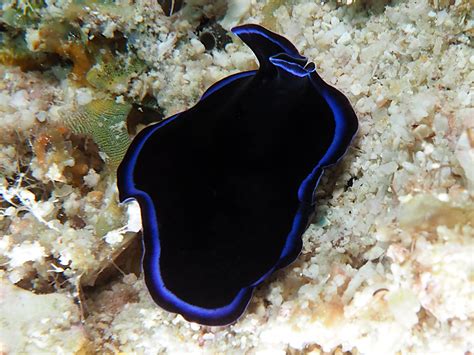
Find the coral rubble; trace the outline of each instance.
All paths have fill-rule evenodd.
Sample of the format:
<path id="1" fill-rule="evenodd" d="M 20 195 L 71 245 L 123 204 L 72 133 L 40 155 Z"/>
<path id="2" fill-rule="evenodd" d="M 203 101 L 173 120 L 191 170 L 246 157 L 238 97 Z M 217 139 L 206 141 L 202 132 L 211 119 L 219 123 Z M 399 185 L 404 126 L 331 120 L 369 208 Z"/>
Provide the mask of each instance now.
<path id="1" fill-rule="evenodd" d="M 474 179 L 473 97 L 474 65 L 472 7 L 469 2 L 395 1 L 373 9 L 368 2 L 363 6 L 342 6 L 333 1 L 322 3 L 306 0 L 276 1 L 188 1 L 176 14 L 166 17 L 158 2 L 145 0 L 132 4 L 125 1 L 6 1 L 0 11 L 0 177 L 0 301 L 2 324 L 11 324 L 18 338 L 0 335 L 0 352 L 16 353 L 46 350 L 79 353 L 91 348 L 102 353 L 130 352 L 147 353 L 321 353 L 350 351 L 363 354 L 428 353 L 466 354 L 473 351 L 474 311 L 472 305 L 474 237 L 473 223 Z M 232 73 L 257 68 L 253 55 L 235 38 L 227 45 L 206 49 L 196 31 L 203 19 L 214 18 L 224 28 L 239 23 L 261 23 L 289 38 L 313 62 L 322 78 L 341 89 L 354 105 L 361 127 L 354 146 L 340 165 L 320 182 L 316 218 L 304 235 L 303 251 L 297 261 L 258 288 L 246 314 L 235 324 L 222 328 L 198 326 L 156 307 L 149 296 L 139 271 L 126 261 L 139 258 L 138 232 L 140 222 L 136 204 L 121 206 L 117 201 L 115 178 L 103 153 L 107 149 L 90 135 L 78 134 L 66 124 L 64 112 L 76 114 L 97 100 L 107 100 L 136 109 L 152 99 L 151 109 L 160 108 L 154 119 L 135 119 L 132 134 L 150 122 L 189 108 L 212 83 Z M 35 307 L 33 314 L 18 308 L 12 298 L 21 299 L 26 310 Z M 50 34 L 49 24 L 70 24 Z"/>

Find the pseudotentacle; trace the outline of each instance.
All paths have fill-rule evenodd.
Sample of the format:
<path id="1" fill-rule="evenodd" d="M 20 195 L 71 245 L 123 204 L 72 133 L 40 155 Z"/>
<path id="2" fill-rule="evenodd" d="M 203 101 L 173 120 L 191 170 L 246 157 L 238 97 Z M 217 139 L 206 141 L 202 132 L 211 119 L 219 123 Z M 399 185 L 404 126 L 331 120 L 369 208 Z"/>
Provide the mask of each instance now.
<path id="1" fill-rule="evenodd" d="M 345 153 L 357 130 L 358 121 L 348 99 L 340 92 L 323 81 L 316 72 L 314 64 L 307 61 L 288 40 L 257 25 L 244 25 L 231 30 L 253 50 L 260 64 L 259 70 L 234 74 L 213 85 L 192 108 L 146 128 L 136 136 L 118 170 L 118 183 L 121 201 L 136 199 L 141 207 L 145 251 L 143 266 L 146 284 L 154 300 L 166 310 L 182 314 L 187 320 L 209 325 L 223 325 L 235 321 L 244 311 L 255 287 L 266 279 L 271 273 L 295 260 L 301 250 L 301 238 L 314 208 L 314 191 L 325 168 L 337 162 Z"/>

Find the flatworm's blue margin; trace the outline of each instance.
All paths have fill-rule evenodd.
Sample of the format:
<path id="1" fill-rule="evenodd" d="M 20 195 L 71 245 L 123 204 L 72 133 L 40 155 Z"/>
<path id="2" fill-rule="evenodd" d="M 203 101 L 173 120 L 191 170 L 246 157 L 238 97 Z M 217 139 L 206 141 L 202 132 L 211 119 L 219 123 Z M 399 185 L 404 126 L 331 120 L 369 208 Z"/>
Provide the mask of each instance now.
<path id="1" fill-rule="evenodd" d="M 319 163 L 304 180 L 298 190 L 298 197 L 300 201 L 300 206 L 294 218 L 292 228 L 289 234 L 277 264 L 252 284 L 240 290 L 231 303 L 223 307 L 214 309 L 208 309 L 192 305 L 180 299 L 167 289 L 161 276 L 160 263 L 160 242 L 159 233 L 153 201 L 147 193 L 135 188 L 133 176 L 134 168 L 141 150 L 148 139 L 155 131 L 176 119 L 179 113 L 159 123 L 142 130 L 133 141 L 124 158 L 117 174 L 120 199 L 123 203 L 134 198 L 139 202 L 141 209 L 144 234 L 157 237 L 155 239 L 143 238 L 144 247 L 143 266 L 145 270 L 145 281 L 152 297 L 162 307 L 169 311 L 182 314 L 187 320 L 209 325 L 221 325 L 235 321 L 244 311 L 250 301 L 254 288 L 261 283 L 277 269 L 285 266 L 292 262 L 300 252 L 302 243 L 301 236 L 305 229 L 314 204 L 314 193 L 325 168 L 337 163 L 345 153 L 357 131 L 357 120 L 348 100 L 341 92 L 324 82 L 319 76 L 312 65 L 305 68 L 294 63 L 277 58 L 270 58 L 271 63 L 298 77 L 309 76 L 311 82 L 319 93 L 325 99 L 333 113 L 335 122 L 335 132 L 333 141 L 328 150 Z M 277 45 L 282 46 L 287 54 L 299 61 L 303 58 L 289 41 L 283 37 L 262 31 L 255 25 L 247 25 L 232 29 L 234 33 L 238 35 L 242 33 L 258 33 Z M 205 99 L 211 94 L 238 79 L 254 75 L 258 71 L 249 71 L 235 74 L 228 77 L 210 87 L 203 95 L 200 101 Z M 349 127 L 350 119 L 344 119 L 348 115 L 354 115 L 355 127 Z M 345 137 L 350 137 L 349 142 L 344 142 Z M 344 108 L 349 108 L 350 112 L 344 112 Z"/>
<path id="2" fill-rule="evenodd" d="M 161 251 L 158 225 L 155 217 L 156 215 L 153 202 L 148 194 L 141 190 L 135 188 L 133 173 L 140 152 L 149 137 L 153 135 L 155 131 L 176 119 L 179 113 L 165 120 L 142 130 L 133 141 L 126 154 L 120 167 L 121 174 L 117 174 L 120 202 L 126 202 L 134 198 L 139 202 L 141 209 L 144 234 L 158 237 L 154 240 L 147 238 L 143 238 L 144 250 L 143 263 L 145 281 L 152 297 L 161 306 L 167 310 L 177 313 L 183 313 L 186 319 L 209 325 L 222 325 L 222 319 L 230 323 L 235 320 L 235 314 L 242 314 L 251 298 L 254 287 L 266 278 L 273 270 L 266 274 L 255 284 L 242 289 L 236 296 L 233 301 L 224 307 L 213 309 L 207 309 L 189 304 L 180 299 L 167 289 L 161 276 L 161 270 L 159 260 Z M 256 71 L 249 71 L 230 76 L 210 87 L 203 95 L 200 101 L 204 99 L 212 93 L 235 80 L 255 74 Z"/>

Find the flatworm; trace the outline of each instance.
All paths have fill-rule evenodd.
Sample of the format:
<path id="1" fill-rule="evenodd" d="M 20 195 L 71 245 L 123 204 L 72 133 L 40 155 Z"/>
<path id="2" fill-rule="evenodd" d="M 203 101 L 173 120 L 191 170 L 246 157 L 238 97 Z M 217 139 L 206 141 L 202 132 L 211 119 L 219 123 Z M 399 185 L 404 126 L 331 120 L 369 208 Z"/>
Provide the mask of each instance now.
<path id="1" fill-rule="evenodd" d="M 244 312 L 254 289 L 278 269 L 288 265 L 299 255 L 302 245 L 301 237 L 307 226 L 315 204 L 314 192 L 325 168 L 335 163 L 344 155 L 358 128 L 357 118 L 347 98 L 320 78 L 313 63 L 309 63 L 288 40 L 257 25 L 244 25 L 231 30 L 253 50 L 259 62 L 259 69 L 231 75 L 210 87 L 195 106 L 143 130 L 136 136 L 118 170 L 118 184 L 121 201 L 136 199 L 141 206 L 144 248 L 143 266 L 145 281 L 152 297 L 162 308 L 182 315 L 187 320 L 207 325 L 224 325 L 233 322 Z"/>

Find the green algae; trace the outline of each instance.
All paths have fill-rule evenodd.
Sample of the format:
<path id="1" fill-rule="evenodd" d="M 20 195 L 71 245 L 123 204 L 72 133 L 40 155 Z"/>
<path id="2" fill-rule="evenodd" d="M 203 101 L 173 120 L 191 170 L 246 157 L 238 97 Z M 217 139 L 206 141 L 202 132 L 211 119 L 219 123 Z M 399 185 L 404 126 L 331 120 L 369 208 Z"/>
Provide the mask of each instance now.
<path id="1" fill-rule="evenodd" d="M 106 162 L 109 167 L 114 168 L 120 163 L 130 143 L 130 138 L 127 131 L 126 124 L 126 119 L 133 105 L 126 103 L 120 104 L 110 99 L 98 99 L 80 107 L 77 111 L 67 115 L 63 114 L 66 126 L 74 133 L 90 136 L 97 145 Z"/>
<path id="2" fill-rule="evenodd" d="M 2 22 L 13 28 L 17 28 L 24 29 L 28 28 L 40 22 L 41 16 L 40 10 L 46 6 L 46 2 L 43 0 L 19 0 L 13 2 L 3 10 L 0 16 L 0 22 Z"/>
<path id="3" fill-rule="evenodd" d="M 118 56 L 101 56 L 98 62 L 87 72 L 86 77 L 87 82 L 98 90 L 108 91 L 114 93 L 120 93 L 126 90 L 128 84 L 132 78 L 138 75 L 145 70 L 146 67 L 144 62 L 140 61 L 137 57 L 131 56 L 125 60 L 125 58 Z"/>
<path id="4" fill-rule="evenodd" d="M 70 73 L 69 78 L 73 80 L 82 86 L 91 86 L 100 90 L 105 90 L 111 92 L 117 92 L 117 88 L 126 88 L 130 79 L 145 70 L 145 64 L 134 55 L 128 52 L 126 37 L 116 30 L 112 38 L 106 38 L 100 33 L 92 33 L 87 29 L 82 28 L 83 19 L 88 13 L 87 9 L 98 9 L 100 13 L 109 14 L 113 17 L 129 17 L 133 12 L 131 6 L 118 6 L 111 0 L 94 1 L 90 0 L 78 0 L 72 1 L 64 8 L 61 17 L 46 16 L 47 12 L 42 12 L 47 5 L 44 0 L 17 0 L 4 5 L 3 9 L 0 13 L 0 25 L 2 29 L 0 41 L 0 64 L 17 65 L 23 70 L 30 70 L 47 69 L 57 65 L 69 67 Z"/>

